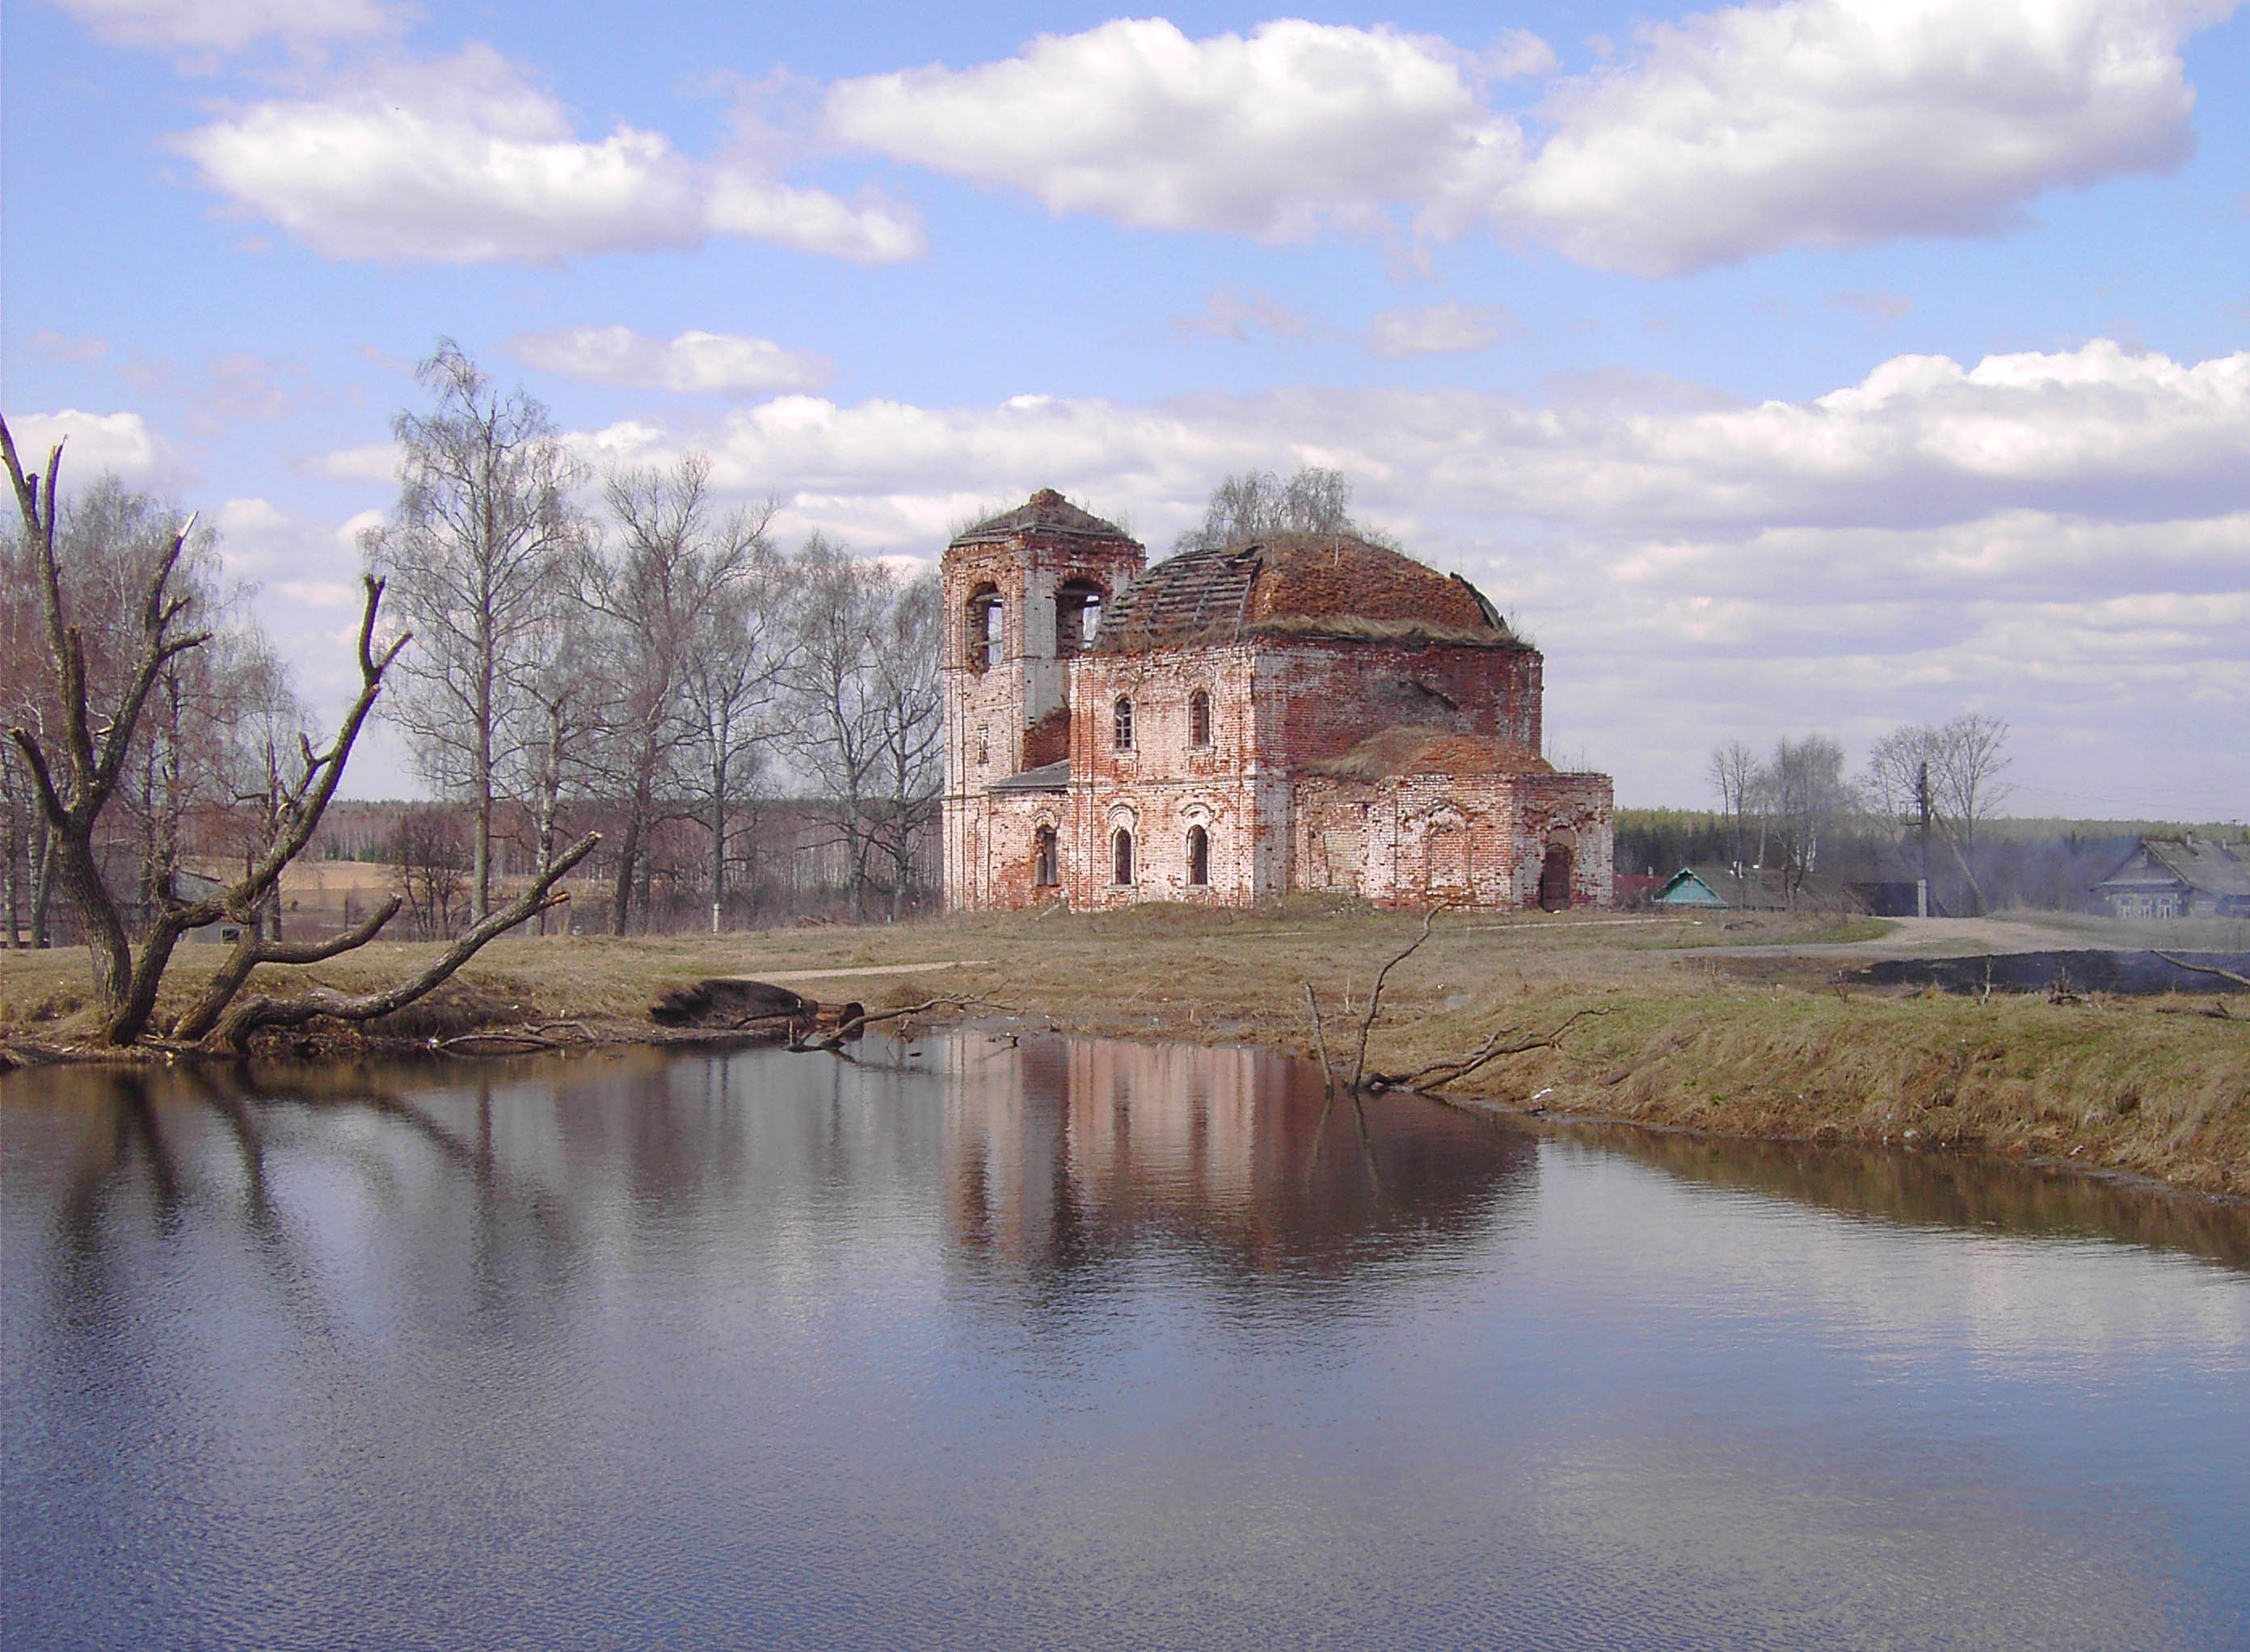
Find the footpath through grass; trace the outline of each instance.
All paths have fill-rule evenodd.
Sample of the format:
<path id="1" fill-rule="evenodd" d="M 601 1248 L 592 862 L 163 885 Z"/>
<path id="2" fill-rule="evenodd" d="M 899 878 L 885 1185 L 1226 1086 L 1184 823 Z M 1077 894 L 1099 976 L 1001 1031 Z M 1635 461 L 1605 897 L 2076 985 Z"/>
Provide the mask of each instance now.
<path id="1" fill-rule="evenodd" d="M 1839 957 L 1728 957 L 1709 946 L 1874 941 L 1879 924 L 1762 918 L 1747 928 L 1618 915 L 1517 916 L 1441 914 L 1430 942 L 1393 973 L 1369 1042 L 1370 1068 L 1398 1073 L 1474 1049 L 1501 1026 L 1542 1033 L 1586 1010 L 1559 1046 L 1494 1062 L 1451 1093 L 1510 1106 L 1767 1137 L 1991 1151 L 2133 1172 L 2203 1192 L 2250 1197 L 2250 999 L 1955 998 L 1833 985 Z M 1419 918 L 1300 906 L 1244 913 L 1154 905 L 1116 914 L 957 916 L 894 925 L 644 939 L 525 938 L 495 943 L 449 986 L 376 1030 L 416 1040 L 503 1026 L 544 1025 L 572 1038 L 644 1037 L 648 1005 L 663 992 L 719 974 L 770 978 L 822 999 L 894 1008 L 944 997 L 1081 1033 L 1260 1044 L 1311 1053 L 1304 984 L 1319 995 L 1332 1054 L 1348 1066 L 1375 971 L 1419 931 Z M 83 953 L 0 954 L 0 1037 L 63 1047 L 91 1033 L 90 975 Z M 360 990 L 408 967 L 426 948 L 379 944 L 309 971 L 326 984 Z M 177 1013 L 217 950 L 184 946 L 159 1013 Z"/>

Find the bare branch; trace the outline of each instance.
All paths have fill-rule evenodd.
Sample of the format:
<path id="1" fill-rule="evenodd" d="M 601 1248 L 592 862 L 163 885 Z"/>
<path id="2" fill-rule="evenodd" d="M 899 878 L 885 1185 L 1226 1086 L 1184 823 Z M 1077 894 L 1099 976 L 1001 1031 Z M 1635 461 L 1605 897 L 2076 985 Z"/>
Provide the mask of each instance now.
<path id="1" fill-rule="evenodd" d="M 424 970 L 376 992 L 355 996 L 318 987 L 289 1000 L 262 997 L 238 1002 L 205 1040 L 238 1052 L 245 1049 L 251 1035 L 264 1028 L 300 1026 L 320 1017 L 362 1022 L 391 1013 L 422 998 L 448 979 L 492 940 L 569 896 L 552 894 L 553 887 L 601 842 L 599 833 L 589 833 L 572 845 L 515 900 L 489 915 L 459 938 Z"/>
<path id="2" fill-rule="evenodd" d="M 1422 930 L 1414 941 L 1384 964 L 1375 978 L 1364 1017 L 1359 1030 L 1357 1047 L 1349 1087 L 1354 1093 L 1361 1089 L 1364 1075 L 1367 1044 L 1379 1010 L 1384 986 L 1391 971 L 1417 951 L 1429 938 L 1435 917 L 1450 904 L 1440 901 L 1425 912 Z"/>
<path id="3" fill-rule="evenodd" d="M 1458 1082 L 1497 1060 L 1537 1049 L 1558 1047 L 1563 1034 L 1581 1020 L 1610 1014 L 1608 1007 L 1580 1009 L 1548 1033 L 1526 1035 L 1513 1026 L 1496 1029 L 1476 1051 L 1465 1057 L 1437 1062 L 1403 1075 L 1370 1075 L 1368 1087 L 1377 1089 L 1436 1089 Z"/>
<path id="4" fill-rule="evenodd" d="M 798 1051 L 824 1050 L 833 1052 L 867 1026 L 890 1021 L 905 1020 L 938 1009 L 963 1011 L 976 1007 L 1004 1011 L 1004 1007 L 976 996 L 945 995 L 930 999 L 918 1004 L 894 1010 L 861 1013 L 841 1023 L 832 1033 L 816 1040 L 790 1046 Z"/>
<path id="5" fill-rule="evenodd" d="M 2250 988 L 2250 978 L 2223 968 L 2191 963 L 2169 952 L 2156 950 L 2153 955 L 2184 971 L 2210 975 Z"/>
<path id="6" fill-rule="evenodd" d="M 306 965 L 324 961 L 371 943 L 403 905 L 404 897 L 394 894 L 363 923 L 325 941 L 292 944 L 262 938 L 251 928 L 214 975 L 196 1003 L 174 1026 L 171 1036 L 178 1041 L 193 1042 L 208 1033 L 257 966 L 266 964 Z"/>
<path id="7" fill-rule="evenodd" d="M 1315 1040 L 1324 1078 L 1324 1094 L 1332 1101 L 1336 1085 L 1336 1075 L 1326 1043 L 1322 1021 L 1312 985 L 1307 980 L 1302 985 L 1311 1018 Z"/>

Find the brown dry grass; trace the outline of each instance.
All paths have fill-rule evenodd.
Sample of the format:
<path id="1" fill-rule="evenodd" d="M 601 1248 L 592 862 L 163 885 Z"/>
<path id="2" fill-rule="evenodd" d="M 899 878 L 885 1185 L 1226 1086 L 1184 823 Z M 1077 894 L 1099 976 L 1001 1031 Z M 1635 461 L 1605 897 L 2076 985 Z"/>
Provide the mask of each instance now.
<path id="1" fill-rule="evenodd" d="M 2250 1195 L 2250 1020 L 2241 998 L 2224 1020 L 2199 997 L 2050 1004 L 2038 997 L 1920 997 L 1825 985 L 1839 960 L 1733 959 L 1669 950 L 1719 936 L 1682 921 L 1464 914 L 1441 916 L 1431 942 L 1393 974 L 1370 1050 L 1370 1067 L 1396 1072 L 1473 1048 L 1496 1026 L 1546 1030 L 1582 1009 L 1603 1012 L 1571 1029 L 1561 1047 L 1505 1060 L 1475 1075 L 1463 1092 L 1502 1104 L 1768 1137 L 1969 1147 L 2133 1172 L 2205 1192 Z M 1268 1044 L 1310 1053 L 1301 983 L 1318 989 L 1334 1048 L 1349 1048 L 1375 970 L 1415 935 L 1418 919 L 1303 904 L 1251 913 L 1155 906 L 1108 915 L 965 916 L 904 924 L 656 939 L 530 938 L 495 943 L 439 996 L 386 1030 L 417 1038 L 474 1026 L 571 1020 L 625 1037 L 645 1031 L 646 1006 L 664 991 L 714 975 L 752 975 L 882 1008 L 951 993 L 1085 1033 Z M 83 953 L 0 954 L 0 1031 L 61 1044 L 89 1030 L 89 975 Z M 381 944 L 310 971 L 328 985 L 359 989 L 406 967 L 424 948 Z M 1866 939 L 1869 926 L 1775 917 L 1722 938 L 1764 942 Z M 217 953 L 186 947 L 161 1008 L 179 1006 Z"/>

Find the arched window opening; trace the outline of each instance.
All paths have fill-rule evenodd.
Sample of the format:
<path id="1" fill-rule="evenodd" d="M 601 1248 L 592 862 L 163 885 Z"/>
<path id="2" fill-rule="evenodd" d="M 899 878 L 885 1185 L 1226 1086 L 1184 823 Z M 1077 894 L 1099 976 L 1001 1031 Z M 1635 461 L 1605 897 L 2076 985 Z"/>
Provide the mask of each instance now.
<path id="1" fill-rule="evenodd" d="M 1085 651 L 1091 646 L 1099 626 L 1104 594 L 1100 585 L 1087 580 L 1071 580 L 1061 585 L 1056 598 L 1056 645 L 1059 656 L 1071 656 Z"/>
<path id="2" fill-rule="evenodd" d="M 986 584 L 978 585 L 970 594 L 967 607 L 966 647 L 967 663 L 971 670 L 981 673 L 1001 662 L 1003 644 L 1004 604 L 996 585 Z"/>
<path id="3" fill-rule="evenodd" d="M 1113 745 L 1117 750 L 1131 750 L 1135 746 L 1133 702 L 1128 697 L 1119 696 L 1113 706 Z"/>
<path id="4" fill-rule="evenodd" d="M 1120 886 L 1131 886 L 1135 881 L 1135 851 L 1133 835 L 1129 829 L 1121 826 L 1113 833 L 1114 884 Z"/>
<path id="5" fill-rule="evenodd" d="M 1059 882 L 1059 868 L 1058 834 L 1055 827 L 1050 825 L 1042 825 L 1037 828 L 1034 839 L 1034 887 L 1043 888 L 1058 887 Z"/>
<path id="6" fill-rule="evenodd" d="M 1208 833 L 1204 826 L 1197 825 L 1189 828 L 1186 841 L 1187 881 L 1191 888 L 1207 888 L 1210 881 L 1210 848 Z"/>
<path id="7" fill-rule="evenodd" d="M 1197 688 L 1190 696 L 1189 705 L 1191 745 L 1200 748 L 1211 746 L 1212 738 L 1211 699 L 1207 691 Z"/>

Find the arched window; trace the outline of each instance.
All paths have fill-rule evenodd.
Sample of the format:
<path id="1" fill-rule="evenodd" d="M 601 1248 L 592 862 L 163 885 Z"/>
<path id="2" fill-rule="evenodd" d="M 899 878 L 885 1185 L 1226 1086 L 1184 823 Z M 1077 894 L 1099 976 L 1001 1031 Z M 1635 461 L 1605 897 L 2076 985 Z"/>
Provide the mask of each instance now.
<path id="1" fill-rule="evenodd" d="M 1034 887 L 1042 888 L 1057 887 L 1059 881 L 1059 872 L 1058 836 L 1056 828 L 1051 825 L 1040 825 L 1034 833 Z"/>
<path id="2" fill-rule="evenodd" d="M 1135 853 L 1133 834 L 1129 829 L 1121 826 L 1113 833 L 1114 883 L 1119 886 L 1129 886 L 1135 882 Z"/>
<path id="3" fill-rule="evenodd" d="M 1003 646 L 1004 604 L 997 587 L 988 583 L 977 585 L 970 596 L 966 613 L 966 662 L 971 670 L 981 673 L 1001 661 Z"/>
<path id="4" fill-rule="evenodd" d="M 1187 882 L 1191 888 L 1206 888 L 1210 881 L 1210 848 L 1207 831 L 1199 824 L 1189 828 L 1186 840 Z"/>
<path id="5" fill-rule="evenodd" d="M 1211 699 L 1207 691 L 1198 688 L 1191 693 L 1189 706 L 1191 745 L 1198 748 L 1211 746 L 1212 738 Z"/>
<path id="6" fill-rule="evenodd" d="M 1113 704 L 1113 745 L 1117 750 L 1128 750 L 1134 749 L 1134 706 L 1130 698 L 1121 696 Z"/>
<path id="7" fill-rule="evenodd" d="M 1099 584 L 1087 580 L 1069 580 L 1059 587 L 1056 600 L 1056 650 L 1059 656 L 1074 655 L 1090 647 L 1098 627 L 1105 594 Z"/>

